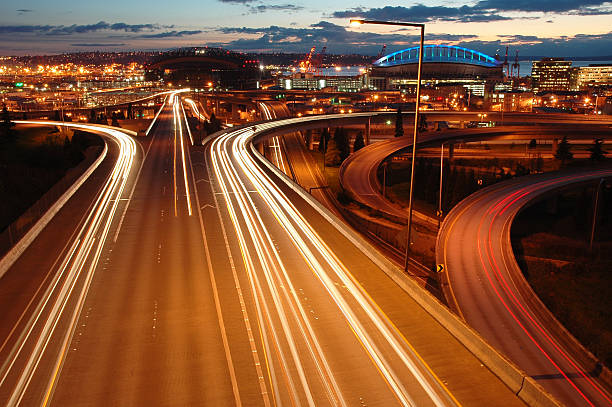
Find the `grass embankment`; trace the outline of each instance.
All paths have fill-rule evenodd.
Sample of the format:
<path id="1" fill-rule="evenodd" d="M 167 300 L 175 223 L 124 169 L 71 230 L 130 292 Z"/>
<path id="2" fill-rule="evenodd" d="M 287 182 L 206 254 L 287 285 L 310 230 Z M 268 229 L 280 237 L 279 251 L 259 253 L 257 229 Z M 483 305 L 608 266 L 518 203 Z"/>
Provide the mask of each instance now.
<path id="1" fill-rule="evenodd" d="M 612 193 L 609 189 L 600 194 L 599 221 L 596 230 L 596 239 L 592 253 L 589 249 L 588 240 L 590 232 L 593 203 L 593 187 L 581 191 L 564 195 L 557 199 L 538 204 L 526 210 L 515 220 L 512 232 L 513 244 L 520 265 L 528 281 L 541 300 L 556 317 L 575 337 L 607 366 L 612 366 L 612 277 Z"/>
<path id="2" fill-rule="evenodd" d="M 385 219 L 383 215 L 379 212 L 370 208 L 361 205 L 354 201 L 345 193 L 340 184 L 339 177 L 339 171 L 340 167 L 335 167 L 325 166 L 324 175 L 330 192 L 338 201 L 348 209 L 354 212 L 359 212 L 358 216 L 376 220 L 383 223 L 392 224 L 390 220 Z M 427 228 L 422 227 L 415 223 L 413 226 L 411 240 L 413 241 L 411 257 L 424 265 L 433 269 L 435 264 L 435 242 L 436 234 Z M 406 230 L 400 226 L 393 242 L 388 242 L 396 246 L 400 244 L 402 253 L 405 246 L 401 246 L 406 241 Z M 427 208 L 421 202 L 414 205 L 416 210 L 428 214 L 433 211 L 433 215 L 435 215 L 435 209 Z M 311 152 L 314 159 L 322 169 L 322 155 L 317 152 Z M 388 197 L 392 199 L 391 195 L 395 192 L 390 188 L 387 189 Z M 394 187 L 402 188 L 403 184 L 399 184 Z"/>
<path id="3" fill-rule="evenodd" d="M 12 136 L 3 138 L 0 142 L 0 205 L 0 231 L 2 231 L 36 201 L 59 180 L 63 177 L 68 169 L 77 165 L 84 157 L 83 153 L 87 147 L 100 142 L 99 138 L 80 132 L 74 133 L 70 131 L 61 134 L 56 128 L 19 125 L 12 129 Z"/>
<path id="4" fill-rule="evenodd" d="M 123 120 L 118 120 L 120 127 L 129 130 L 134 131 L 140 135 L 144 135 L 144 133 L 150 124 L 151 119 L 127 119 Z"/>

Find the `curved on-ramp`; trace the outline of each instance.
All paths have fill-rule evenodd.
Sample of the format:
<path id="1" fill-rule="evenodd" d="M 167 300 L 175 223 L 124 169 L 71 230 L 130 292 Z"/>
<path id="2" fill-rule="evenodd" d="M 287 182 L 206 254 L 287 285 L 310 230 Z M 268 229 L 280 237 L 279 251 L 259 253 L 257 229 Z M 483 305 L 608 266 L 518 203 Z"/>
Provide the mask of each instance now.
<path id="1" fill-rule="evenodd" d="M 513 253 L 510 236 L 512 221 L 523 208 L 544 194 L 567 185 L 587 182 L 612 175 L 612 168 L 601 169 L 547 174 L 520 178 L 488 187 L 466 198 L 453 208 L 445 220 L 439 233 L 436 250 L 437 262 L 444 265 L 449 284 L 446 290 L 459 314 L 494 346 L 520 366 L 527 374 L 535 379 L 559 399 L 569 405 L 611 405 L 610 387 L 602 379 L 594 358 L 568 333 L 539 300 L 524 278 Z"/>

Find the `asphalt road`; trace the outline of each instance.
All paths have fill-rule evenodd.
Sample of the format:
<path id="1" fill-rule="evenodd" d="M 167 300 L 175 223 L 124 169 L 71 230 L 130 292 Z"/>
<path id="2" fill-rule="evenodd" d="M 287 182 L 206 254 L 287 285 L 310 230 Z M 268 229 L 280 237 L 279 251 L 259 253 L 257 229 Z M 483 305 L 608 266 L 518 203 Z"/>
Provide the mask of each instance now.
<path id="1" fill-rule="evenodd" d="M 405 208 L 391 202 L 381 195 L 382 188 L 377 176 L 377 170 L 384 160 L 393 155 L 412 146 L 412 136 L 405 136 L 400 138 L 395 138 L 368 145 L 349 157 L 344 161 L 340 170 L 340 181 L 344 188 L 359 202 L 369 207 L 402 219 L 408 217 Z M 581 139 L 592 140 L 596 138 L 611 139 L 610 126 L 598 124 L 594 125 L 569 123 L 562 126 L 541 126 L 537 127 L 521 126 L 449 130 L 442 132 L 429 132 L 419 136 L 418 144 L 427 144 L 444 142 L 453 140 L 458 141 L 497 140 L 529 140 L 533 138 L 543 140 L 559 139 L 566 135 L 569 139 Z"/>
<path id="2" fill-rule="evenodd" d="M 98 405 L 203 405 L 210 406 L 307 405 L 384 406 L 397 405 L 522 405 L 515 395 L 375 265 L 371 259 L 264 166 L 249 147 L 250 128 L 229 131 L 204 147 L 192 146 L 178 97 L 171 96 L 141 149 L 117 150 L 114 156 L 125 158 L 116 176 L 107 177 L 116 165 L 108 162 L 106 173 L 75 199 L 75 212 L 66 211 L 58 218 L 60 234 L 44 234 L 19 261 L 22 266 L 9 271 L 0 282 L 6 294 L 0 309 L 16 322 L 11 330 L 3 318 L 2 332 L 8 343 L 1 352 L 0 402 L 7 405 L 93 406 Z M 43 277 L 24 294 L 19 290 L 30 283 L 26 275 L 37 261 L 47 263 L 34 271 Z M 47 251 L 60 246 L 58 256 L 47 256 Z M 105 202 L 105 210 L 95 211 L 97 201 Z M 19 284 L 5 284 L 12 275 Z M 11 299 L 19 299 L 21 306 L 14 308 Z M 109 195 L 102 188 L 109 182 Z"/>
<path id="3" fill-rule="evenodd" d="M 448 215 L 439 234 L 436 251 L 438 264 L 443 264 L 449 281 L 448 296 L 454 302 L 453 306 L 463 318 L 492 344 L 561 401 L 569 406 L 580 405 L 603 406 L 612 404 L 610 389 L 598 379 L 598 370 L 583 351 L 539 301 L 525 280 L 513 254 L 510 238 L 510 230 L 513 219 L 523 206 L 543 193 L 565 185 L 612 176 L 612 168 L 600 170 L 585 170 L 562 173 L 553 173 L 521 178 L 488 187 L 461 201 Z"/>

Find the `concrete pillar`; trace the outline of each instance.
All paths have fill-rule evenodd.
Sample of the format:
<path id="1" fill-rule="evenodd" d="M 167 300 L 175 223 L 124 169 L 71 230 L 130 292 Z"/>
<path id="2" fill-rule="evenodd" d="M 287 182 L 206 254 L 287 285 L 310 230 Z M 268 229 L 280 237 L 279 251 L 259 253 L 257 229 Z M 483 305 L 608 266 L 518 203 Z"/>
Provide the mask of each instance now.
<path id="1" fill-rule="evenodd" d="M 453 159 L 454 155 L 454 143 L 453 145 L 452 143 L 448 145 L 448 155 L 449 161 Z"/>

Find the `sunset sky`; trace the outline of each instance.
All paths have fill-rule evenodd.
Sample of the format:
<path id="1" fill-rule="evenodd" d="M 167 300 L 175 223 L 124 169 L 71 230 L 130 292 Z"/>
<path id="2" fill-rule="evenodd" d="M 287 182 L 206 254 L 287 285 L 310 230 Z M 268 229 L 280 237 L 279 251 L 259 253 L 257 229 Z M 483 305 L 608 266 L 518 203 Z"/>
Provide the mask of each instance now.
<path id="1" fill-rule="evenodd" d="M 612 56 L 612 3 L 595 0 L 497 0 L 430 2 L 389 1 L 384 3 L 371 1 L 367 2 L 313 0 L 288 2 L 283 0 L 180 0 L 162 2 L 137 0 L 74 1 L 66 0 L 3 0 L 0 5 L 0 55 L 15 55 L 100 50 L 136 50 L 165 49 L 183 46 L 220 46 L 241 51 L 265 51 L 307 52 L 313 44 L 320 48 L 326 44 L 329 53 L 353 53 L 376 54 L 384 43 L 390 52 L 415 44 L 416 31 L 370 26 L 348 28 L 349 17 L 358 17 L 426 23 L 426 42 L 462 45 L 492 54 L 508 45 L 513 50 L 517 48 L 522 55 L 545 56 Z"/>

